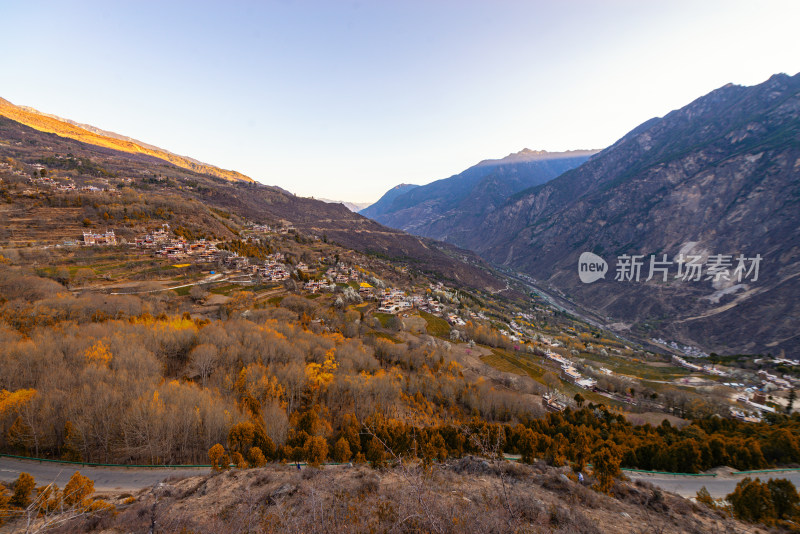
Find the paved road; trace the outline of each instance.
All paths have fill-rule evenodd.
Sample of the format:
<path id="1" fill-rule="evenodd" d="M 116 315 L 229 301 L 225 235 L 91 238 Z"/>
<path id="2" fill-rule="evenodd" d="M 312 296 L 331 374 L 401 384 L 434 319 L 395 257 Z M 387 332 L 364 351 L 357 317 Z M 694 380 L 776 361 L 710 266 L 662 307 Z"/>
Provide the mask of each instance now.
<path id="1" fill-rule="evenodd" d="M 93 480 L 97 491 L 132 491 L 151 486 L 171 476 L 188 476 L 205 475 L 211 471 L 207 468 L 140 468 L 94 467 L 16 459 L 0 457 L 0 480 L 7 482 L 15 480 L 22 471 L 31 474 L 39 485 L 55 482 L 62 487 L 76 470 Z M 645 480 L 665 490 L 687 497 L 694 497 L 701 487 L 705 486 L 713 497 L 720 498 L 732 492 L 738 482 L 746 476 L 737 474 L 720 474 L 715 477 L 699 477 L 675 475 L 655 475 L 639 473 L 625 472 L 628 477 L 635 480 Z M 763 481 L 772 478 L 786 478 L 800 488 L 800 470 L 783 472 L 749 475 L 754 479 L 756 475 Z"/>
<path id="2" fill-rule="evenodd" d="M 655 475 L 625 472 L 628 477 L 634 480 L 638 479 L 648 481 L 664 490 L 676 493 L 685 497 L 694 497 L 699 490 L 704 486 L 714 498 L 721 498 L 732 492 L 738 483 L 747 476 L 765 481 L 772 478 L 785 478 L 791 481 L 795 486 L 800 487 L 800 470 L 772 473 L 764 473 L 753 475 L 742 475 L 738 474 L 728 475 L 719 475 L 715 477 L 699 477 L 675 475 Z"/>
<path id="3" fill-rule="evenodd" d="M 54 482 L 62 488 L 76 470 L 93 480 L 97 491 L 132 491 L 151 486 L 171 476 L 191 476 L 209 474 L 210 468 L 128 468 L 106 467 L 88 467 L 77 465 L 41 462 L 0 457 L 0 480 L 7 482 L 16 480 L 21 472 L 26 472 L 33 476 L 39 486 Z"/>

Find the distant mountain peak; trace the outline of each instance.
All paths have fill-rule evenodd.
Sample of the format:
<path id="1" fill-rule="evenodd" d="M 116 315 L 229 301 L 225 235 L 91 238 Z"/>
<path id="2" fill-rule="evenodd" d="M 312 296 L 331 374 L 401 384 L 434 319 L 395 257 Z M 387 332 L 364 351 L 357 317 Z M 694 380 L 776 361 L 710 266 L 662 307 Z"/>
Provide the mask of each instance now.
<path id="1" fill-rule="evenodd" d="M 528 148 L 524 148 L 517 152 L 513 152 L 500 159 L 487 159 L 478 163 L 478 166 L 493 165 L 534 161 L 539 161 L 589 156 L 593 155 L 600 151 L 595 149 L 581 150 L 573 150 L 552 152 L 544 150 L 533 150 Z"/>

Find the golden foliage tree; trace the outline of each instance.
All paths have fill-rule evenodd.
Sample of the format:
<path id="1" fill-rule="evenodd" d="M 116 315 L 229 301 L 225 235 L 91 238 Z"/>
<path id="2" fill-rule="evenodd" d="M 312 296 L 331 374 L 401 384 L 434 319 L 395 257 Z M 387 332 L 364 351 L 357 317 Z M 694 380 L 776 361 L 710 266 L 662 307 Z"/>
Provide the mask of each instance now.
<path id="1" fill-rule="evenodd" d="M 97 340 L 85 353 L 85 358 L 87 363 L 94 364 L 101 366 L 107 366 L 111 363 L 112 355 L 107 345 L 101 340 Z"/>
<path id="2" fill-rule="evenodd" d="M 597 489 L 605 493 L 610 492 L 614 479 L 621 474 L 620 467 L 622 459 L 622 455 L 619 447 L 614 443 L 607 440 L 601 444 L 592 457 L 593 471 L 598 480 Z"/>
<path id="3" fill-rule="evenodd" d="M 304 446 L 304 454 L 309 464 L 313 466 L 319 466 L 327 460 L 328 452 L 328 444 L 324 437 L 316 436 L 310 436 L 307 440 Z"/>
<path id="4" fill-rule="evenodd" d="M 224 448 L 221 444 L 215 444 L 208 452 L 209 459 L 214 470 L 223 470 L 228 468 L 230 462 Z"/>
<path id="5" fill-rule="evenodd" d="M 348 441 L 344 437 L 340 437 L 334 445 L 333 458 L 336 462 L 343 463 L 348 462 L 352 456 Z"/>
<path id="6" fill-rule="evenodd" d="M 10 503 L 11 497 L 5 487 L 5 486 L 0 485 L 0 527 L 4 522 L 5 517 L 7 509 Z"/>
<path id="7" fill-rule="evenodd" d="M 86 506 L 90 497 L 94 492 L 94 482 L 90 479 L 80 474 L 77 470 L 69 480 L 64 488 L 63 495 L 63 502 L 68 506 Z"/>
<path id="8" fill-rule="evenodd" d="M 266 465 L 267 461 L 266 457 L 260 448 L 254 446 L 249 449 L 247 456 L 247 458 L 251 466 L 256 467 L 262 467 Z"/>

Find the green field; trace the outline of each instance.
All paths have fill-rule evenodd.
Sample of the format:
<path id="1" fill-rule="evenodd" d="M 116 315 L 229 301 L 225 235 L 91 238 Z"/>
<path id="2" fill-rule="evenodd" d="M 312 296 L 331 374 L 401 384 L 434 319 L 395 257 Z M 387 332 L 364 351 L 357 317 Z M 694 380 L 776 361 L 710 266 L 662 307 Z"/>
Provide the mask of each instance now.
<path id="1" fill-rule="evenodd" d="M 420 310 L 419 315 L 424 318 L 427 324 L 427 330 L 429 334 L 438 337 L 449 339 L 450 327 L 446 320 L 426 312 Z"/>
<path id="2" fill-rule="evenodd" d="M 383 313 L 377 312 L 372 315 L 380 322 L 380 323 L 383 328 L 387 328 L 389 323 L 389 321 L 393 316 L 394 315 Z"/>
<path id="3" fill-rule="evenodd" d="M 499 370 L 520 375 L 527 375 L 536 380 L 540 378 L 544 373 L 544 369 L 533 363 L 530 358 L 525 356 L 498 349 L 492 349 L 492 354 L 480 357 L 483 362 Z"/>

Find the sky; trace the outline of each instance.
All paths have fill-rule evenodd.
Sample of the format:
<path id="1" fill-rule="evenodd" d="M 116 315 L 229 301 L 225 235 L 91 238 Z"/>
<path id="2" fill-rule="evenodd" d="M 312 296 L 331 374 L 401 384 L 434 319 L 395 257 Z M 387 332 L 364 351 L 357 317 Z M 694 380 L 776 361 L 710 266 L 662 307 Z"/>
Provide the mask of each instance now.
<path id="1" fill-rule="evenodd" d="M 356 202 L 373 202 L 397 183 L 426 183 L 456 174 L 483 159 L 500 158 L 524 148 L 555 151 L 606 147 L 645 120 L 668 113 L 725 84 L 755 85 L 780 72 L 800 72 L 800 1 L 635 0 L 471 1 L 467 0 L 325 1 L 76 1 L 0 0 L 0 98 L 109 130 L 279 186 L 299 195 Z"/>

